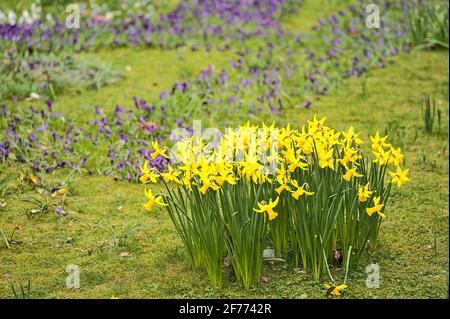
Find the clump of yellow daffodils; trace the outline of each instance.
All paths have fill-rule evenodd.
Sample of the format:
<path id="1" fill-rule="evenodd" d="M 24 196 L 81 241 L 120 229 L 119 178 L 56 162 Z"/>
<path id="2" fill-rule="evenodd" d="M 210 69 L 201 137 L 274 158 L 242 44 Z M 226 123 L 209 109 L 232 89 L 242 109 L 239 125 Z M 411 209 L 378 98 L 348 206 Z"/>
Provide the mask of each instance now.
<path id="1" fill-rule="evenodd" d="M 319 120 L 316 117 L 300 130 L 291 129 L 289 125 L 283 128 L 276 128 L 272 125 L 259 127 L 248 123 L 237 130 L 228 129 L 217 147 L 208 147 L 203 140 L 192 137 L 187 140 L 178 142 L 174 147 L 179 162 L 175 169 L 170 164 L 167 172 L 158 172 L 154 169 L 148 168 L 148 161 L 140 168 L 141 172 L 140 180 L 145 184 L 148 180 L 155 184 L 161 176 L 166 181 L 189 187 L 197 186 L 203 195 L 210 191 L 217 191 L 226 185 L 235 185 L 240 178 L 258 184 L 266 183 L 276 185 L 275 190 L 278 194 L 289 191 L 296 200 L 303 195 L 311 196 L 315 193 L 307 190 L 308 184 L 294 179 L 297 171 L 306 171 L 313 165 L 341 172 L 342 177 L 347 183 L 355 179 L 359 202 L 366 202 L 373 192 L 369 188 L 369 184 L 361 185 L 358 179 L 364 176 L 360 169 L 361 151 L 359 147 L 364 142 L 351 126 L 347 131 L 337 132 L 324 125 L 326 117 Z M 378 131 L 370 138 L 372 142 L 373 161 L 381 166 L 392 165 L 397 169 L 388 173 L 392 176 L 392 182 L 400 186 L 408 181 L 408 169 L 402 170 L 400 166 L 404 160 L 400 150 L 387 143 L 387 136 L 381 137 Z M 151 142 L 155 149 L 153 153 L 168 158 L 168 149 L 160 147 L 157 142 Z M 272 165 L 276 170 L 266 169 Z"/>
<path id="2" fill-rule="evenodd" d="M 268 233 L 278 255 L 285 257 L 289 246 L 294 252 L 294 262 L 311 271 L 317 279 L 328 265 L 334 248 L 342 251 L 345 268 L 350 262 L 355 263 L 367 250 L 375 245 L 381 221 L 386 217 L 385 211 L 392 184 L 400 186 L 408 182 L 408 169 L 402 169 L 404 157 L 400 149 L 388 144 L 388 136 L 381 136 L 378 130 L 371 138 L 371 154 L 365 154 L 362 149 L 364 142 L 361 132 L 357 132 L 350 126 L 346 131 L 336 131 L 325 124 L 326 118 L 319 119 L 315 117 L 300 129 L 294 129 L 289 126 L 278 128 L 273 125 L 252 125 L 248 123 L 236 129 L 229 129 L 211 141 L 195 135 L 177 142 L 169 149 L 153 142 L 153 154 L 171 158 L 167 170 L 163 172 L 150 168 L 147 161 L 140 169 L 141 173 L 140 180 L 144 183 L 163 181 L 168 194 L 155 196 L 150 191 L 146 191 L 148 202 L 144 205 L 149 211 L 156 205 L 165 206 L 182 238 L 194 264 L 205 266 L 212 282 L 221 285 L 221 258 L 228 252 L 237 275 L 247 287 L 257 283 L 262 260 L 260 254 L 266 245 L 266 238 Z M 244 247 L 257 247 L 248 253 Z M 244 260 L 253 260 L 255 264 L 249 264 Z"/>

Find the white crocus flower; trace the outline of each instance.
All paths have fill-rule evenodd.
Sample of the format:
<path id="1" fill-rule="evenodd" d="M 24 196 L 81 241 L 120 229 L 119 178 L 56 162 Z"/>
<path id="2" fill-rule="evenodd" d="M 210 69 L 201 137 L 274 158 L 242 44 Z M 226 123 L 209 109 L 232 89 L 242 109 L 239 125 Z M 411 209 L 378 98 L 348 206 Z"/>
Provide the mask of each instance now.
<path id="1" fill-rule="evenodd" d="M 0 23 L 5 23 L 7 20 L 7 18 L 5 14 L 0 10 Z"/>
<path id="2" fill-rule="evenodd" d="M 22 14 L 21 21 L 18 22 L 21 23 L 32 24 L 33 22 L 33 20 L 31 16 L 27 10 L 25 10 Z"/>
<path id="3" fill-rule="evenodd" d="M 106 13 L 106 16 L 105 16 L 108 21 L 109 21 L 113 20 L 114 14 L 111 12 Z"/>
<path id="4" fill-rule="evenodd" d="M 48 13 L 46 16 L 46 18 L 47 22 L 51 25 L 53 25 L 55 21 L 54 20 L 52 14 Z"/>
<path id="5" fill-rule="evenodd" d="M 16 15 L 13 11 L 9 11 L 8 14 L 8 23 L 11 25 L 15 25 L 16 23 Z"/>
<path id="6" fill-rule="evenodd" d="M 41 96 L 38 94 L 34 92 L 33 91 L 30 95 L 29 100 L 37 100 L 41 99 Z"/>
<path id="7" fill-rule="evenodd" d="M 31 16 L 33 20 L 34 21 L 38 20 L 40 17 L 42 10 L 40 4 L 33 3 L 31 6 Z"/>

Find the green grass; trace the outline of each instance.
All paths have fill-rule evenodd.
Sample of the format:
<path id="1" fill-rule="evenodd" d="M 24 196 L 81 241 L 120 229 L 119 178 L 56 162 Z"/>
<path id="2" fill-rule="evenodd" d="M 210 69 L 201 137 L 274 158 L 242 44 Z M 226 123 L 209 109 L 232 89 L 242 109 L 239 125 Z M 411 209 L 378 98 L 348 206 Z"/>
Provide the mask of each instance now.
<path id="1" fill-rule="evenodd" d="M 198 75 L 199 71 L 207 68 L 209 64 L 220 66 L 228 62 L 232 57 L 232 51 L 219 52 L 212 50 L 209 54 L 203 50 L 193 52 L 187 49 L 171 50 L 164 51 L 156 49 L 145 49 L 135 48 L 129 49 L 104 50 L 94 53 L 83 53 L 78 58 L 89 60 L 94 57 L 110 65 L 126 78 L 117 85 L 108 86 L 100 90 L 89 90 L 82 93 L 73 93 L 62 96 L 55 101 L 55 108 L 60 111 L 71 110 L 72 114 L 78 114 L 77 120 L 93 119 L 94 114 L 94 104 L 102 107 L 106 112 L 114 110 L 115 106 L 119 105 L 131 107 L 133 103 L 133 96 L 146 99 L 156 98 L 160 92 L 170 90 L 175 82 Z"/>
<path id="2" fill-rule="evenodd" d="M 312 27 L 318 24 L 319 18 L 327 18 L 331 14 L 336 14 L 340 8 L 345 8 L 347 3 L 355 2 L 351 0 L 338 1 L 336 0 L 317 0 L 313 1 L 309 0 L 305 0 L 304 4 L 301 8 L 300 15 L 291 15 L 286 17 L 282 23 L 282 27 L 285 29 L 288 29 L 295 32 L 307 32 L 311 31 Z"/>
<path id="3" fill-rule="evenodd" d="M 25 285 L 31 278 L 31 298 L 132 298 L 230 297 L 323 298 L 325 294 L 323 282 L 314 282 L 309 274 L 298 272 L 287 264 L 264 264 L 263 273 L 269 280 L 255 289 L 245 290 L 232 276 L 232 267 L 226 269 L 223 289 L 215 289 L 210 286 L 206 273 L 192 270 L 181 242 L 164 210 L 158 209 L 148 215 L 141 206 L 145 202 L 143 186 L 113 181 L 111 177 L 85 176 L 75 175 L 66 204 L 69 215 L 63 218 L 53 211 L 28 219 L 23 210 L 32 208 L 21 200 L 31 196 L 39 196 L 36 191 L 28 191 L 23 195 L 7 197 L 7 207 L 0 211 L 0 228 L 8 237 L 17 223 L 23 225 L 13 238 L 21 241 L 7 249 L 0 238 L 0 298 L 12 298 L 13 294 L 10 284 Z M 402 146 L 410 173 L 411 182 L 393 193 L 386 211 L 387 217 L 381 229 L 379 250 L 366 262 L 380 264 L 381 289 L 368 289 L 365 285 L 366 276 L 364 263 L 350 274 L 344 298 L 448 298 L 448 135 L 448 51 L 416 51 L 396 57 L 386 68 L 368 72 L 367 93 L 362 95 L 359 80 L 348 79 L 327 96 L 313 102 L 311 109 L 293 108 L 277 120 L 278 124 L 290 123 L 295 127 L 301 126 L 317 112 L 321 116 L 327 116 L 330 126 L 342 129 L 351 124 L 358 130 L 372 132 L 390 127 L 391 143 Z M 116 104 L 130 105 L 133 94 L 147 99 L 170 86 L 185 75 L 195 73 L 209 64 L 219 67 L 230 59 L 227 53 L 214 53 L 122 49 L 100 52 L 99 57 L 124 69 L 125 80 L 99 90 L 60 96 L 54 106 L 84 120 L 86 111 L 98 104 L 106 110 L 112 110 Z M 425 133 L 419 98 L 425 92 L 436 99 L 444 114 L 444 130 L 439 134 L 430 135 Z M 81 270 L 81 288 L 76 291 L 65 288 L 65 267 L 69 264 L 78 264 Z M 318 16 L 310 6 L 314 2 L 306 1 L 306 10 L 299 15 L 307 29 Z M 62 171 L 40 177 L 55 184 L 66 177 Z M 14 186 L 18 171 L 9 168 L 5 174 L 10 185 Z M 333 277 L 344 278 L 344 269 L 332 269 Z M 123 252 L 129 253 L 128 257 L 120 257 Z M 132 71 L 125 71 L 128 64 Z"/>

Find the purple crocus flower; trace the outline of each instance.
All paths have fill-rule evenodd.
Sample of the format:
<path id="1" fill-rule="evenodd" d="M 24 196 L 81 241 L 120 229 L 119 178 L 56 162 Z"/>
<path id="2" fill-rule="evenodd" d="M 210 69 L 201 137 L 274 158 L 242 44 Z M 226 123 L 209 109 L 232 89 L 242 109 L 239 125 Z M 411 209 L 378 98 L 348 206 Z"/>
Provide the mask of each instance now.
<path id="1" fill-rule="evenodd" d="M 179 82 L 175 84 L 175 88 L 179 90 L 183 93 L 185 93 L 187 91 L 188 87 L 188 83 L 186 82 Z"/>
<path id="2" fill-rule="evenodd" d="M 95 112 L 98 116 L 99 115 L 103 113 L 100 107 L 96 106 L 95 107 Z"/>
<path id="3" fill-rule="evenodd" d="M 1 141 L 0 144 L 0 155 L 5 158 L 8 157 L 8 152 L 5 146 Z"/>
<path id="4" fill-rule="evenodd" d="M 55 206 L 55 212 L 59 214 L 59 215 L 63 217 L 67 215 L 67 211 L 66 213 L 61 207 L 57 206 L 56 208 Z"/>

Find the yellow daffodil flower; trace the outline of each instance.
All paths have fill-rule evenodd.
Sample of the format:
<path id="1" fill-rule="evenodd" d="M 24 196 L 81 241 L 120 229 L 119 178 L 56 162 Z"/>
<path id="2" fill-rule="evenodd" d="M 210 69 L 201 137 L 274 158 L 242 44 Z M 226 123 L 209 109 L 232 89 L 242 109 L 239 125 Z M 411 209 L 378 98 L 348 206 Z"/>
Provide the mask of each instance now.
<path id="1" fill-rule="evenodd" d="M 285 168 L 284 164 L 282 163 L 279 168 L 276 169 L 276 173 L 277 173 L 276 177 L 276 181 L 281 185 L 274 190 L 278 193 L 279 196 L 284 190 L 290 191 L 290 189 L 288 185 L 289 180 L 289 176 L 288 173 Z"/>
<path id="2" fill-rule="evenodd" d="M 288 185 L 286 184 L 281 184 L 280 186 L 275 189 L 275 190 L 279 196 L 280 195 L 281 195 L 282 192 L 285 191 L 285 190 L 290 192 L 291 191 Z"/>
<path id="3" fill-rule="evenodd" d="M 403 163 L 404 158 L 403 153 L 402 155 L 401 150 L 402 149 L 398 148 L 391 147 L 391 151 L 390 153 L 391 159 L 390 157 L 390 162 L 394 163 L 397 167 L 398 166 Z"/>
<path id="4" fill-rule="evenodd" d="M 160 175 L 156 173 L 155 174 L 155 169 L 149 169 L 149 164 L 146 160 L 143 166 L 140 166 L 140 170 L 143 175 L 139 178 L 142 183 L 146 183 L 149 178 L 152 183 L 157 183 L 157 179 Z"/>
<path id="5" fill-rule="evenodd" d="M 161 149 L 159 146 L 157 141 L 152 141 L 151 143 L 153 148 L 153 152 L 150 155 L 152 159 L 154 159 L 160 155 L 161 156 L 166 158 L 170 158 L 168 157 L 170 156 L 166 155 L 166 149 Z"/>
<path id="6" fill-rule="evenodd" d="M 362 157 L 358 154 L 358 150 L 353 148 L 345 148 L 344 150 L 344 154 L 343 158 L 338 160 L 343 166 L 347 168 L 347 167 L 350 162 L 354 164 L 354 165 L 358 165 L 357 161 Z"/>
<path id="7" fill-rule="evenodd" d="M 385 205 L 380 203 L 381 199 L 378 195 L 378 197 L 374 197 L 373 202 L 374 206 L 369 208 L 370 207 L 366 208 L 366 213 L 370 216 L 371 216 L 375 213 L 376 213 L 381 217 L 383 218 L 386 217 L 384 213 L 381 212 L 381 211 L 384 206 Z"/>
<path id="8" fill-rule="evenodd" d="M 384 149 L 382 148 L 389 145 L 386 142 L 386 141 L 388 137 L 387 135 L 381 138 L 378 130 L 373 138 L 371 135 L 370 138 L 372 142 L 372 149 L 373 151 L 378 153 Z"/>
<path id="9" fill-rule="evenodd" d="M 181 182 L 179 178 L 180 172 L 173 169 L 174 168 L 170 165 L 168 165 L 167 172 L 159 174 L 163 177 L 163 178 L 165 182 L 175 182 L 179 184 L 181 184 Z"/>
<path id="10" fill-rule="evenodd" d="M 218 190 L 219 189 L 219 185 L 218 187 L 207 174 L 207 172 L 203 172 L 199 175 L 202 183 L 202 185 L 199 189 L 200 192 L 204 195 L 210 188 L 214 190 Z"/>
<path id="11" fill-rule="evenodd" d="M 325 287 L 327 290 L 327 295 L 339 296 L 341 295 L 343 290 L 348 287 L 347 285 L 343 284 L 337 286 L 326 284 L 325 283 Z"/>
<path id="12" fill-rule="evenodd" d="M 380 148 L 378 152 L 374 151 L 373 152 L 376 158 L 375 157 L 374 162 L 379 164 L 380 166 L 388 164 L 391 158 L 391 151 L 384 151 L 384 149 Z"/>
<path id="13" fill-rule="evenodd" d="M 398 187 L 399 187 L 409 181 L 409 179 L 407 176 L 409 169 L 402 170 L 399 165 L 397 168 L 396 172 L 389 172 L 389 173 L 392 177 L 392 181 L 393 183 L 397 183 Z"/>
<path id="14" fill-rule="evenodd" d="M 343 174 L 343 179 L 348 182 L 353 177 L 362 177 L 363 175 L 357 172 L 355 167 L 351 169 L 348 169 L 344 175 Z"/>
<path id="15" fill-rule="evenodd" d="M 144 189 L 145 195 L 148 199 L 147 203 L 145 204 L 144 205 L 145 209 L 150 212 L 153 208 L 155 204 L 158 205 L 162 206 L 166 206 L 169 205 L 165 203 L 162 201 L 162 197 L 163 196 L 159 195 L 155 197 L 150 189 Z"/>
<path id="16" fill-rule="evenodd" d="M 323 119 L 317 120 L 316 116 L 315 114 L 312 121 L 308 121 L 308 131 L 313 134 L 314 134 L 318 131 L 322 130 L 322 128 L 326 119 L 326 117 L 321 118 Z"/>
<path id="17" fill-rule="evenodd" d="M 333 154 L 333 150 L 329 150 L 331 151 L 323 152 L 318 154 L 319 158 L 319 166 L 322 168 L 330 167 L 333 171 L 334 169 L 334 163 Z"/>
<path id="18" fill-rule="evenodd" d="M 233 174 L 232 169 L 233 168 L 226 166 L 228 167 L 222 167 L 218 170 L 218 174 L 215 178 L 215 182 L 220 186 L 221 186 L 226 182 L 231 185 L 235 185 L 236 183 L 236 179 Z"/>
<path id="19" fill-rule="evenodd" d="M 374 191 L 369 191 L 369 183 L 368 183 L 364 186 L 358 185 L 358 198 L 359 202 L 366 202 L 373 192 Z"/>
<path id="20" fill-rule="evenodd" d="M 292 191 L 292 197 L 297 200 L 298 200 L 300 196 L 304 195 L 308 195 L 309 196 L 314 194 L 314 192 L 310 192 L 305 190 L 304 187 L 306 184 L 299 186 L 297 181 L 296 180 L 292 180 L 291 183 L 296 189 L 295 191 Z"/>
<path id="21" fill-rule="evenodd" d="M 53 191 L 52 197 L 54 198 L 66 195 L 67 193 L 67 189 L 65 188 L 60 188 L 60 189 L 54 192 Z"/>
<path id="22" fill-rule="evenodd" d="M 358 137 L 360 133 L 355 134 L 354 129 L 352 126 L 350 126 L 347 132 L 342 132 L 342 133 L 344 137 L 344 142 L 347 146 L 351 146 L 354 141 L 355 143 L 355 144 L 359 145 L 364 143 L 361 138 Z"/>
<path id="23" fill-rule="evenodd" d="M 272 220 L 278 216 L 278 213 L 277 213 L 272 209 L 276 207 L 279 201 L 279 197 L 277 197 L 274 202 L 272 199 L 270 199 L 268 204 L 267 204 L 264 202 L 258 203 L 258 209 L 254 208 L 253 210 L 256 212 L 262 213 L 267 212 L 269 220 Z"/>

